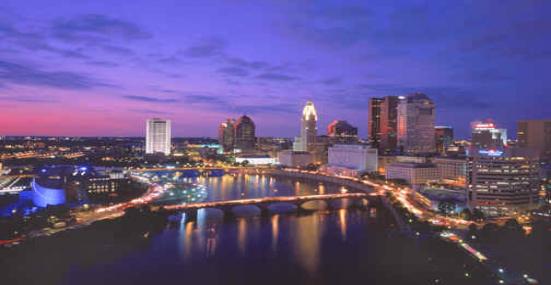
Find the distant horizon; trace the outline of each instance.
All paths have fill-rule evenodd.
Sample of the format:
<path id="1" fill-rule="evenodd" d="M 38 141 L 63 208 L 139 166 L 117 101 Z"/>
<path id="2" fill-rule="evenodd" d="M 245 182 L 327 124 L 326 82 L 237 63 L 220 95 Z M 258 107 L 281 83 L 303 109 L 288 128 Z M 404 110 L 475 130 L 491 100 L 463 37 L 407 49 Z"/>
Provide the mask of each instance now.
<path id="1" fill-rule="evenodd" d="M 98 138 L 102 137 L 109 138 L 145 138 L 145 122 L 149 119 L 162 119 L 171 120 L 173 127 L 174 125 L 174 120 L 167 118 L 152 117 L 144 120 L 142 134 L 126 135 L 70 135 L 58 134 L 54 135 L 40 134 L 4 134 L 0 133 L 0 137 L 55 137 L 62 138 L 60 137 L 79 138 Z M 451 127 L 454 131 L 454 140 L 463 139 L 468 140 L 471 134 L 470 123 L 477 121 L 482 121 L 488 119 L 494 120 L 491 118 L 482 118 L 467 123 L 469 132 L 464 136 L 458 136 L 456 128 L 449 124 L 435 124 L 435 127 Z M 551 118 L 546 118 L 536 119 L 532 118 L 526 119 L 520 119 L 516 121 L 512 130 L 494 121 L 496 123 L 496 127 L 507 129 L 507 135 L 508 139 L 516 139 L 516 134 L 517 128 L 516 124 L 518 121 L 535 120 L 551 120 Z M 298 133 L 300 118 L 297 119 L 297 134 L 289 136 L 265 135 L 258 135 L 259 126 L 254 117 L 247 115 L 252 118 L 256 125 L 257 137 L 264 137 L 283 138 L 292 139 L 298 135 Z M 217 139 L 217 135 L 200 135 L 196 136 L 176 135 L 171 138 L 208 138 Z M 321 127 L 318 121 L 318 135 L 327 135 L 326 128 L 333 120 L 331 120 L 327 125 Z M 368 139 L 367 132 L 363 132 L 358 128 L 359 133 L 358 137 L 362 139 Z M 217 131 L 219 123 L 212 128 Z M 352 126 L 357 127 L 357 126 L 347 120 Z M 173 134 L 176 128 L 172 127 Z M 365 135 L 360 135 L 361 133 L 365 133 Z M 237 119 L 238 117 L 231 117 Z M 220 121 L 221 124 L 224 121 Z M 333 119 L 338 120 L 340 119 Z"/>

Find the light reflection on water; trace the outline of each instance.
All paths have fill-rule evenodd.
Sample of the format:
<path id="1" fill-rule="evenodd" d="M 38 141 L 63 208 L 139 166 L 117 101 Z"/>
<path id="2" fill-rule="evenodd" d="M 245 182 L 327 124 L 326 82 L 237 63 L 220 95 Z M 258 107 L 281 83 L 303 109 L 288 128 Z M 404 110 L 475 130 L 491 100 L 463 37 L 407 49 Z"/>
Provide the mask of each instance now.
<path id="1" fill-rule="evenodd" d="M 181 219 L 148 239 L 147 244 L 109 265 L 103 265 L 87 269 L 73 271 L 66 279 L 66 284 L 74 284 L 76 280 L 87 280 L 82 284 L 152 284 L 158 281 L 178 280 L 182 283 L 199 284 L 224 284 L 228 278 L 235 284 L 280 284 L 288 276 L 294 281 L 287 284 L 319 284 L 316 278 L 331 268 L 342 266 L 349 268 L 357 265 L 353 258 L 357 251 L 350 249 L 365 243 L 370 222 L 369 210 L 350 209 L 326 210 L 326 201 L 312 201 L 305 203 L 304 208 L 321 209 L 310 213 L 297 213 L 295 205 L 282 203 L 270 205 L 271 216 L 258 216 L 258 209 L 253 206 L 242 206 L 234 208 L 234 217 L 226 218 L 220 209 L 201 209 L 194 215 L 181 214 Z M 269 196 L 283 196 L 335 193 L 339 190 L 337 186 L 256 175 L 227 175 L 222 177 L 196 178 L 185 178 L 186 182 L 204 185 L 207 190 L 206 201 L 240 199 L 242 192 L 246 198 Z"/>
<path id="2" fill-rule="evenodd" d="M 179 243 L 182 248 L 181 257 L 186 263 L 198 259 L 216 258 L 220 247 L 232 247 L 230 240 L 234 240 L 233 244 L 239 256 L 247 256 L 248 252 L 257 249 L 258 244 L 263 242 L 265 229 L 269 229 L 269 250 L 274 257 L 284 251 L 289 251 L 300 267 L 310 274 L 314 274 L 319 270 L 321 240 L 325 233 L 327 214 L 318 213 L 302 216 L 275 214 L 267 219 L 252 215 L 252 210 L 245 207 L 238 207 L 238 218 L 233 222 L 224 222 L 222 213 L 212 209 L 198 211 L 196 221 L 186 221 L 187 216 L 183 215 L 179 228 Z M 207 190 L 206 200 L 210 201 L 271 196 L 306 195 L 315 194 L 335 193 L 339 191 L 339 187 L 288 179 L 277 179 L 273 177 L 256 175 L 225 175 L 221 177 L 201 177 L 185 179 L 190 183 L 199 183 L 206 186 Z M 347 234 L 348 209 L 340 209 L 337 213 L 338 219 L 336 223 L 340 232 L 341 240 L 345 242 Z M 324 201 L 312 201 L 304 204 L 303 208 L 314 209 L 325 209 L 328 204 Z"/>

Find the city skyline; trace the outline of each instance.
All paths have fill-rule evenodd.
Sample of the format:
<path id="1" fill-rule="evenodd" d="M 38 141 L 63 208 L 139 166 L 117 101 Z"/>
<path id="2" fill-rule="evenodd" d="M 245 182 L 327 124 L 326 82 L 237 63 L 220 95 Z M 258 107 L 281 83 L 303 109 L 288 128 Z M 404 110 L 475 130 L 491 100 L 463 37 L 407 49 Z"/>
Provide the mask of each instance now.
<path id="1" fill-rule="evenodd" d="M 153 284 L 157 283 L 299 285 L 368 284 L 376 285 L 425 284 L 497 284 L 514 285 L 551 284 L 551 176 L 551 81 L 547 78 L 551 70 L 551 2 L 542 0 L 430 1 L 424 0 L 234 1 L 136 0 L 132 1 L 4 0 L 0 2 L 0 257 L 0 279 L 6 284 Z"/>
<path id="2" fill-rule="evenodd" d="M 296 115 L 306 100 L 314 101 L 320 115 L 319 125 L 325 127 L 335 119 L 346 120 L 358 128 L 360 137 L 367 137 L 368 98 L 423 92 L 435 101 L 436 109 L 436 125 L 452 125 L 458 137 L 469 137 L 471 121 L 492 118 L 514 137 L 517 121 L 525 119 L 545 119 L 551 98 L 545 92 L 549 87 L 544 77 L 550 60 L 551 41 L 539 33 L 551 27 L 546 13 L 549 3 L 539 2 L 524 3 L 512 2 L 463 4 L 459 3 L 409 4 L 390 7 L 377 3 L 349 3 L 342 7 L 329 2 L 314 6 L 307 3 L 218 5 L 175 4 L 168 1 L 150 4 L 144 2 L 78 5 L 68 2 L 60 6 L 37 2 L 4 1 L 0 6 L 0 39 L 4 44 L 0 51 L 0 102 L 2 107 L 0 135 L 103 136 L 144 136 L 143 123 L 147 118 L 161 117 L 173 120 L 174 137 L 216 136 L 218 123 L 226 118 L 247 114 L 256 121 L 258 136 L 294 137 L 297 133 Z M 254 14 L 253 10 L 266 11 L 261 18 Z"/>

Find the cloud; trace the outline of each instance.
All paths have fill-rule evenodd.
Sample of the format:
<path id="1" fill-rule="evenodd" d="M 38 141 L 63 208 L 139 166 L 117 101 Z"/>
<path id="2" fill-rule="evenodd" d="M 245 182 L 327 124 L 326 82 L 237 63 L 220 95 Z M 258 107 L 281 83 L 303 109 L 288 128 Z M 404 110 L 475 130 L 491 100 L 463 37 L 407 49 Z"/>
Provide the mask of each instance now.
<path id="1" fill-rule="evenodd" d="M 129 100 L 144 102 L 153 103 L 160 103 L 167 104 L 179 102 L 179 100 L 178 99 L 170 98 L 160 98 L 144 96 L 132 95 L 127 95 L 122 97 Z"/>
<path id="2" fill-rule="evenodd" d="M 116 38 L 126 40 L 138 40 L 152 38 L 151 34 L 142 29 L 136 24 L 122 20 L 99 14 L 89 14 L 67 19 L 61 18 L 54 21 L 51 28 L 53 35 L 58 38 L 68 41 L 87 41 L 91 40 L 95 41 L 99 38 L 107 38 L 105 37 Z"/>
<path id="3" fill-rule="evenodd" d="M 228 112 L 232 112 L 240 114 L 247 113 L 247 114 L 284 113 L 291 113 L 296 112 L 297 106 L 290 104 L 272 104 L 274 103 L 266 104 L 254 104 L 248 103 L 244 104 L 241 102 L 248 102 L 247 97 L 245 96 L 235 96 L 236 100 L 232 100 L 232 97 L 213 94 L 187 93 L 183 93 L 183 97 L 182 101 L 187 104 L 200 106 L 206 108 L 218 111 Z"/>
<path id="4" fill-rule="evenodd" d="M 343 47 L 352 45 L 358 42 L 366 40 L 368 35 L 372 33 L 372 26 L 369 21 L 373 21 L 373 13 L 366 7 L 354 5 L 313 5 L 299 10 L 299 12 L 294 20 L 288 25 L 288 31 L 299 38 L 334 47 Z"/>
<path id="5" fill-rule="evenodd" d="M 114 85 L 98 81 L 98 80 L 81 73 L 65 71 L 46 71 L 30 65 L 26 65 L 5 61 L 0 59 L 0 83 L 8 83 L 22 85 L 39 86 L 43 86 L 66 89 L 91 89 L 97 87 L 117 87 Z"/>
<path id="6" fill-rule="evenodd" d="M 106 44 L 101 46 L 101 49 L 106 52 L 118 55 L 123 55 L 125 56 L 132 55 L 135 53 L 130 49 L 125 47 Z"/>
<path id="7" fill-rule="evenodd" d="M 54 103 L 58 102 L 58 100 L 45 98 L 32 97 L 24 96 L 0 96 L 0 101 L 18 102 L 21 103 Z"/>
<path id="8" fill-rule="evenodd" d="M 453 109 L 470 109 L 485 110 L 491 108 L 491 104 L 488 102 L 476 92 L 466 87 L 448 86 L 410 86 L 399 84 L 382 83 L 378 84 L 359 84 L 355 88 L 331 90 L 324 95 L 325 99 L 334 104 L 338 104 L 344 107 L 352 109 L 366 109 L 369 98 L 374 97 L 406 95 L 416 92 L 424 93 L 432 99 L 438 108 Z"/>
<path id="9" fill-rule="evenodd" d="M 300 79 L 297 77 L 280 73 L 277 73 L 267 72 L 265 73 L 259 74 L 256 78 L 264 80 L 277 81 L 294 81 Z"/>
<path id="10" fill-rule="evenodd" d="M 228 56 L 224 59 L 227 63 L 236 67 L 254 69 L 258 69 L 269 68 L 270 64 L 264 61 L 251 60 L 247 60 L 242 58 L 236 57 L 232 57 Z"/>
<path id="11" fill-rule="evenodd" d="M 182 52 L 184 56 L 195 58 L 204 58 L 222 55 L 226 45 L 224 40 L 219 39 L 215 38 L 215 39 L 204 40 L 198 43 L 187 48 Z"/>
<path id="12" fill-rule="evenodd" d="M 244 114 L 259 114 L 276 113 L 280 114 L 282 113 L 289 114 L 293 114 L 297 113 L 297 106 L 290 104 L 267 104 L 265 105 L 237 105 L 232 107 L 231 110 L 237 113 Z"/>
<path id="13" fill-rule="evenodd" d="M 105 67 L 117 67 L 120 65 L 114 62 L 101 60 L 90 60 L 92 61 L 87 61 L 86 63 L 91 65 L 95 65 Z"/>
<path id="14" fill-rule="evenodd" d="M 201 104 L 210 105 L 214 107 L 228 107 L 226 106 L 230 103 L 224 96 L 216 95 L 204 94 L 186 93 L 188 94 L 184 94 L 185 102 L 189 104 Z"/>
<path id="15" fill-rule="evenodd" d="M 51 44 L 46 36 L 45 37 L 46 32 L 42 30 L 30 30 L 24 31 L 8 23 L 0 23 L 0 40 L 7 46 L 15 47 L 9 53 L 21 53 L 21 48 L 34 51 L 32 52 L 43 51 L 52 53 L 66 58 L 87 59 L 90 57 L 82 52 L 85 50 L 82 48 L 76 48 L 58 47 Z"/>
<path id="16" fill-rule="evenodd" d="M 129 109 L 129 111 L 137 113 L 147 114 L 158 115 L 165 115 L 172 114 L 172 112 L 155 110 L 151 109 Z"/>
<path id="17" fill-rule="evenodd" d="M 321 80 L 321 83 L 325 85 L 337 85 L 342 83 L 343 82 L 342 78 L 338 77 L 332 77 L 330 78 L 326 78 L 328 79 Z"/>
<path id="18" fill-rule="evenodd" d="M 217 70 L 217 72 L 232 76 L 243 77 L 245 77 L 249 75 L 249 71 L 243 68 L 234 66 L 232 67 L 224 67 Z"/>

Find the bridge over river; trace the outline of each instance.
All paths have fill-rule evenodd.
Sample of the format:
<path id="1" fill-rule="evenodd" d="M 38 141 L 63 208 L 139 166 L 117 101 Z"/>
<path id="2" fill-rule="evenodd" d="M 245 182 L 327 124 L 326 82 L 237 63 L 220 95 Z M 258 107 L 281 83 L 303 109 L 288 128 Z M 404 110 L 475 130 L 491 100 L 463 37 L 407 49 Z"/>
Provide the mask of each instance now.
<path id="1" fill-rule="evenodd" d="M 267 208 L 270 204 L 279 203 L 288 203 L 299 207 L 303 204 L 310 201 L 325 201 L 347 199 L 364 200 L 364 206 L 367 202 L 368 195 L 365 193 L 337 193 L 333 194 L 306 195 L 296 196 L 280 196 L 256 198 L 218 201 L 194 203 L 164 206 L 163 208 L 169 212 L 176 211 L 194 210 L 204 208 L 217 208 L 226 211 L 236 206 L 254 205 L 257 206 L 262 210 L 267 210 Z"/>

